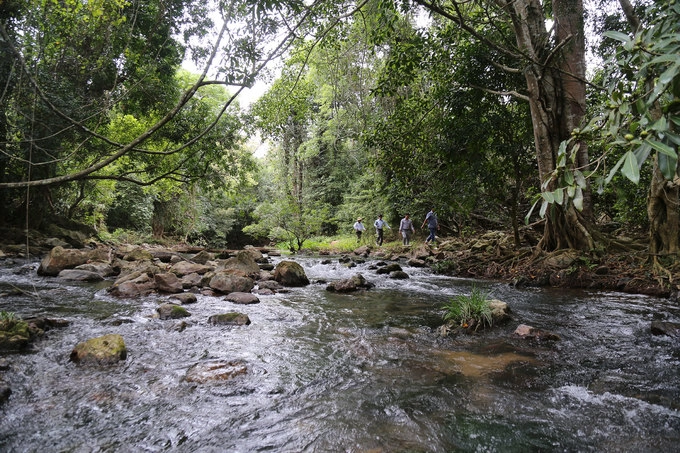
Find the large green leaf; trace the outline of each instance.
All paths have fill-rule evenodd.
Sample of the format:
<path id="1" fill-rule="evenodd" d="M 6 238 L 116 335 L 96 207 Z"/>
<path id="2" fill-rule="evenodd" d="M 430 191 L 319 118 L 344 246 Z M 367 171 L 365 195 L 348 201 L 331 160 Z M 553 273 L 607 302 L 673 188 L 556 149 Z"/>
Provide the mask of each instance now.
<path id="1" fill-rule="evenodd" d="M 672 180 L 675 176 L 677 165 L 677 157 L 672 157 L 665 154 L 659 154 L 657 158 L 658 165 L 659 169 L 663 175 L 667 180 Z"/>
<path id="2" fill-rule="evenodd" d="M 638 183 L 640 178 L 638 162 L 633 151 L 629 151 L 622 157 L 623 163 L 621 170 L 622 174 L 628 178 L 631 181 L 636 184 Z"/>
<path id="3" fill-rule="evenodd" d="M 661 142 L 655 140 L 647 139 L 644 142 L 660 153 L 668 156 L 672 158 L 677 158 L 677 154 L 673 148 Z"/>
<path id="4" fill-rule="evenodd" d="M 609 30 L 611 31 L 606 31 L 602 34 L 606 37 L 616 40 L 620 41 L 624 43 L 631 41 L 631 37 L 628 35 L 624 33 L 616 31 L 613 31 Z"/>

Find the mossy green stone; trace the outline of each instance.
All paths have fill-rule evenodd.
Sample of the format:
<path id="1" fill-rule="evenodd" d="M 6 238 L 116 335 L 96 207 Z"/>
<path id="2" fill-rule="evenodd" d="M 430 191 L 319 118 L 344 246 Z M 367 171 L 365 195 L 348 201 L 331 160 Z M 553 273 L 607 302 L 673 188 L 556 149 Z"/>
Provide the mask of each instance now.
<path id="1" fill-rule="evenodd" d="M 180 306 L 173 306 L 171 312 L 171 318 L 179 318 L 186 317 L 190 316 L 189 312 L 184 308 Z"/>
<path id="2" fill-rule="evenodd" d="M 127 351 L 125 343 L 121 335 L 115 334 L 109 334 L 103 336 L 90 339 L 82 343 L 77 344 L 71 353 L 70 359 L 77 363 L 95 364 L 102 365 L 114 364 L 121 360 L 125 360 L 127 356 Z"/>
<path id="3" fill-rule="evenodd" d="M 11 319 L 0 321 L 0 350 L 18 350 L 27 346 L 29 342 L 31 334 L 28 324 L 24 321 L 19 319 Z"/>

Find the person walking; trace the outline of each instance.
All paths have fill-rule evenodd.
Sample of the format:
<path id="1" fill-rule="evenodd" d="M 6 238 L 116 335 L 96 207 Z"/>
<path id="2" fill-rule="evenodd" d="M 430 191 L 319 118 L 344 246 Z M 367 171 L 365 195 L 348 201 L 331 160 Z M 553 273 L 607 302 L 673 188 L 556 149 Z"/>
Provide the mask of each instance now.
<path id="1" fill-rule="evenodd" d="M 403 240 L 403 245 L 410 245 L 410 240 L 411 234 L 415 232 L 412 221 L 410 218 L 410 214 L 406 213 L 403 219 L 401 219 L 399 230 L 402 236 Z"/>
<path id="2" fill-rule="evenodd" d="M 384 227 L 391 229 L 383 219 L 383 215 L 381 213 L 374 222 L 374 226 L 376 230 L 376 244 L 381 247 L 383 243 L 383 237 L 384 230 L 383 232 Z"/>
<path id="3" fill-rule="evenodd" d="M 365 227 L 362 222 L 363 218 L 359 217 L 353 226 L 354 229 L 357 237 L 357 243 L 361 243 L 361 237 L 364 230 L 365 232 Z"/>
<path id="4" fill-rule="evenodd" d="M 427 214 L 421 228 L 424 228 L 427 223 L 429 231 L 429 235 L 425 242 L 426 244 L 431 242 L 435 244 L 436 233 L 439 228 L 438 219 L 434 211 L 433 207 Z"/>

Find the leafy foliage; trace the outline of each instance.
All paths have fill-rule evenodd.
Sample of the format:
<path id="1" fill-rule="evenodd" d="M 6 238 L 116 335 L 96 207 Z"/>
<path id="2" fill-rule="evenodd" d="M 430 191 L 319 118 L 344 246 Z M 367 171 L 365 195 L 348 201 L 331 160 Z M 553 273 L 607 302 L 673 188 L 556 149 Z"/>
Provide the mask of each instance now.
<path id="1" fill-rule="evenodd" d="M 680 5 L 669 2 L 651 6 L 648 12 L 650 23 L 632 36 L 616 31 L 605 32 L 605 36 L 622 42 L 612 62 L 616 70 L 612 71 L 609 86 L 610 100 L 607 105 L 609 110 L 604 119 L 604 136 L 609 138 L 614 148 L 624 153 L 603 182 L 608 183 L 618 171 L 635 183 L 639 182 L 641 166 L 653 152 L 659 169 L 666 179 L 671 180 L 676 176 L 678 161 L 677 149 L 680 144 L 680 136 L 673 130 L 680 125 L 680 20 Z"/>

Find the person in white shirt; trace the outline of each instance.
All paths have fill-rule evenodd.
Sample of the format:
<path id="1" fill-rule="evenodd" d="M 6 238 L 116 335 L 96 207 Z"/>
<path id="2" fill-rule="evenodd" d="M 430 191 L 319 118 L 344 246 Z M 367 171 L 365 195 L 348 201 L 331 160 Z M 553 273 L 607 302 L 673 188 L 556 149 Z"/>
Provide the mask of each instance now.
<path id="1" fill-rule="evenodd" d="M 383 235 L 384 231 L 383 231 L 385 227 L 389 229 L 391 229 L 383 219 L 383 215 L 381 214 L 380 214 L 374 223 L 374 228 L 375 226 L 377 236 L 376 239 L 376 244 L 380 247 L 383 243 Z"/>
<path id="2" fill-rule="evenodd" d="M 410 238 L 412 233 L 415 233 L 415 229 L 413 226 L 412 220 L 410 219 L 410 215 L 407 213 L 401 220 L 399 230 L 402 236 L 403 240 L 403 245 L 410 245 Z"/>
<path id="3" fill-rule="evenodd" d="M 365 227 L 362 222 L 363 218 L 359 217 L 353 227 L 357 236 L 357 243 L 361 243 L 361 237 L 364 230 L 365 232 Z"/>

